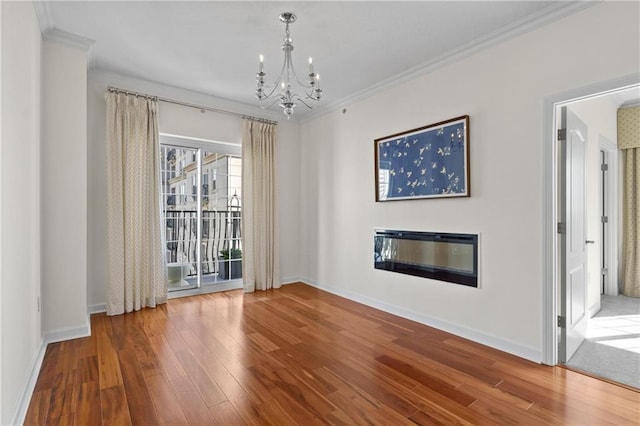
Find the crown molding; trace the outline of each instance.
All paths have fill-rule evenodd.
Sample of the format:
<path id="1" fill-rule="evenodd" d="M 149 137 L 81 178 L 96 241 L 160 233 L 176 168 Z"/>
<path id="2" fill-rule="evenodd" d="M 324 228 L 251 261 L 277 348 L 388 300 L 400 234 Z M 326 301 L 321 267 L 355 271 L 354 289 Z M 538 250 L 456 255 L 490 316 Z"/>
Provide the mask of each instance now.
<path id="1" fill-rule="evenodd" d="M 321 116 L 344 108 L 358 101 L 363 100 L 383 91 L 389 89 L 427 74 L 454 62 L 458 61 L 512 38 L 530 32 L 562 18 L 576 13 L 601 2 L 602 1 L 571 1 L 555 3 L 536 13 L 515 21 L 504 27 L 478 38 L 447 53 L 436 57 L 428 61 L 403 71 L 364 89 L 356 93 L 316 108 L 311 112 L 300 118 L 301 123 L 309 122 Z"/>
<path id="2" fill-rule="evenodd" d="M 51 2 L 47 0 L 41 1 L 34 1 L 33 4 L 43 39 L 59 42 L 63 44 L 82 49 L 87 51 L 87 68 L 90 70 L 95 68 L 95 56 L 92 47 L 96 41 L 57 29 L 54 23 L 50 3 Z"/>
<path id="3" fill-rule="evenodd" d="M 54 27 L 49 29 L 43 33 L 43 38 L 46 40 L 58 42 L 69 46 L 78 48 L 87 51 L 89 51 L 95 42 L 94 40 L 80 36 L 75 34 L 60 30 Z"/>
<path id="4" fill-rule="evenodd" d="M 34 1 L 33 4 L 38 21 L 40 27 L 41 33 L 43 35 L 49 30 L 54 28 L 52 13 L 49 1 Z"/>
<path id="5" fill-rule="evenodd" d="M 619 109 L 625 108 L 640 107 L 640 100 L 634 100 L 632 101 L 628 101 L 620 105 Z"/>

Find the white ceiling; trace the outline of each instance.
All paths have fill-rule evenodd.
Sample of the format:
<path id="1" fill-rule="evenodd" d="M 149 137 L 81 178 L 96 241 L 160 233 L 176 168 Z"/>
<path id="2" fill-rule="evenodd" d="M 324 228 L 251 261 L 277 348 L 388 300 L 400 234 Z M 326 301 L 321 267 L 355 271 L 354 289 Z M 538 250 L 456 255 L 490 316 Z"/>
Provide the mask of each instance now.
<path id="1" fill-rule="evenodd" d="M 306 71 L 307 57 L 313 56 L 315 69 L 321 76 L 325 105 L 336 105 L 348 98 L 355 97 L 371 88 L 464 54 L 585 7 L 582 2 L 523 1 L 421 2 L 321 2 L 169 1 L 144 2 L 49 1 L 45 4 L 47 27 L 95 40 L 91 52 L 92 68 L 161 83 L 255 106 L 255 76 L 260 52 L 264 54 L 267 79 L 278 72 L 282 64 L 281 43 L 285 27 L 277 18 L 282 11 L 293 11 L 299 19 L 291 26 L 294 66 Z M 305 114 L 301 106 L 295 111 L 298 116 Z"/>

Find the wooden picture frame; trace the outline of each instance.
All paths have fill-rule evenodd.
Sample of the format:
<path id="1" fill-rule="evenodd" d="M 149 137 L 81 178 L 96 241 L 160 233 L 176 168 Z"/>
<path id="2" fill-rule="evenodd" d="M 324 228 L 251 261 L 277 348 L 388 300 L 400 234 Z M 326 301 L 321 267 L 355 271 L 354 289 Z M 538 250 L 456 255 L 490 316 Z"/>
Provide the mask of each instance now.
<path id="1" fill-rule="evenodd" d="M 402 200 L 433 198 L 462 197 L 470 197 L 469 158 L 469 116 L 466 115 L 377 139 L 374 141 L 375 151 L 375 192 L 376 202 Z"/>

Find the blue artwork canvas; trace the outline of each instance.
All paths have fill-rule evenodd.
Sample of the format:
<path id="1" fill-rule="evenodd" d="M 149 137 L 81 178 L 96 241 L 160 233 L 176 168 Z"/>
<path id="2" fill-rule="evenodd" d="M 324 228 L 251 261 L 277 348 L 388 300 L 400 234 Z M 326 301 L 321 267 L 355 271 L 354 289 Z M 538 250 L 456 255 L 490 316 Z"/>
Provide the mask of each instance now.
<path id="1" fill-rule="evenodd" d="M 382 201 L 421 198 L 450 197 L 469 196 L 468 161 L 468 115 L 403 133 L 376 140 L 376 201 Z"/>

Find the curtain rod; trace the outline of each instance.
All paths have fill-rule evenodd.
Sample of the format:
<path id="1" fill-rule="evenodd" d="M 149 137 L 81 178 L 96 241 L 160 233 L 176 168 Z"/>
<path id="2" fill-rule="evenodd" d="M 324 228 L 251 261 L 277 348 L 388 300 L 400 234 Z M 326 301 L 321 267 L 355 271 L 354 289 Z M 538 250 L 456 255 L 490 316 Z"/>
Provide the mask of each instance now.
<path id="1" fill-rule="evenodd" d="M 108 86 L 107 91 L 115 93 L 122 93 L 154 100 L 188 107 L 198 109 L 203 112 L 208 111 L 225 114 L 260 122 L 277 125 L 278 121 L 271 120 L 247 115 L 225 110 L 193 104 L 172 99 L 155 96 L 133 91 L 117 88 L 112 86 Z"/>

